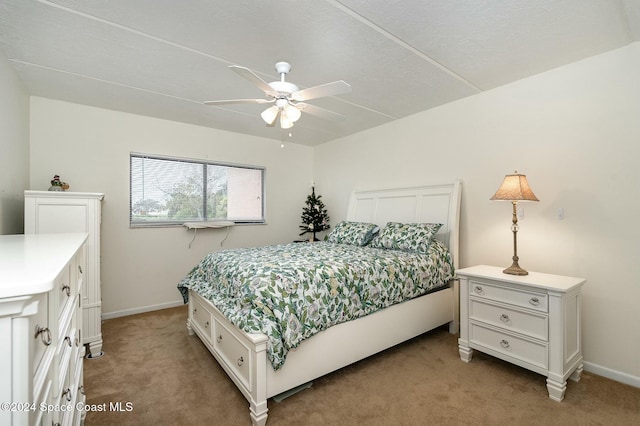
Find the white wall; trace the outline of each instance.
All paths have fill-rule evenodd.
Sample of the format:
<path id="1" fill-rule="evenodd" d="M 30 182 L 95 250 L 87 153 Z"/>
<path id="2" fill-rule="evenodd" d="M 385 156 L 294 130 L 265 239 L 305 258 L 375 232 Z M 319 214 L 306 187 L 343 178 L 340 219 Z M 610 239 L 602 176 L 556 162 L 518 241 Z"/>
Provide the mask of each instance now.
<path id="1" fill-rule="evenodd" d="M 71 191 L 101 192 L 106 193 L 102 210 L 102 286 L 103 314 L 107 317 L 137 312 L 141 310 L 174 305 L 182 300 L 175 286 L 206 253 L 219 249 L 226 230 L 200 230 L 191 248 L 187 248 L 194 233 L 183 228 L 129 229 L 129 153 L 137 152 L 213 160 L 232 163 L 266 166 L 266 225 L 237 226 L 231 230 L 223 248 L 288 242 L 296 239 L 301 215 L 312 178 L 312 148 L 288 143 L 283 149 L 277 141 L 91 107 L 34 97 L 31 101 L 31 189 L 46 190 L 53 175 L 58 173 L 62 180 L 69 183 Z"/>
<path id="2" fill-rule="evenodd" d="M 29 187 L 29 98 L 15 71 L 9 64 L 4 54 L 0 51 L 0 235 L 22 233 L 24 221 L 24 202 L 23 191 Z"/>
<path id="3" fill-rule="evenodd" d="M 504 175 L 516 170 L 525 174 L 540 202 L 523 204 L 526 216 L 520 222 L 518 251 L 521 266 L 528 270 L 584 277 L 588 280 L 583 292 L 583 320 L 584 356 L 589 370 L 640 386 L 640 324 L 638 312 L 640 305 L 640 232 L 635 220 L 640 206 L 640 189 L 640 43 L 582 61 L 336 141 L 320 145 L 314 152 L 315 180 L 324 190 L 324 201 L 335 212 L 345 212 L 351 189 L 391 186 L 409 186 L 463 179 L 463 188 L 460 265 L 487 264 L 510 266 L 512 253 L 511 204 L 489 200 L 500 184 Z M 564 208 L 564 220 L 557 219 L 558 208 Z M 333 224 L 343 218 L 334 213 Z"/>

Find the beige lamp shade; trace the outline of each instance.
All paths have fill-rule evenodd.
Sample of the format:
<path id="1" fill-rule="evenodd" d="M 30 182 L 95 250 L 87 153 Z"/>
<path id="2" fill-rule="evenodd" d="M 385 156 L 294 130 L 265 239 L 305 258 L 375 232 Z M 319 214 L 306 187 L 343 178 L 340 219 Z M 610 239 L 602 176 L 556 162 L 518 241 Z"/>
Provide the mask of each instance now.
<path id="1" fill-rule="evenodd" d="M 496 192 L 490 199 L 491 200 L 524 201 L 539 201 L 529 186 L 525 175 L 517 173 L 517 170 L 514 174 L 506 175 L 501 185 Z"/>

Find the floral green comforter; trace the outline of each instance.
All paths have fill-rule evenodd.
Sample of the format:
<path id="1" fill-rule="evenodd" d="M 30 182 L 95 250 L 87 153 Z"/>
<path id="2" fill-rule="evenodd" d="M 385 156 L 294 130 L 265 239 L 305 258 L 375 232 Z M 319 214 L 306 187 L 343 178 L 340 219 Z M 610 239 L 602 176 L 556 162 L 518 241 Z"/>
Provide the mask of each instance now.
<path id="1" fill-rule="evenodd" d="M 233 324 L 248 333 L 263 333 L 269 337 L 268 357 L 276 371 L 284 364 L 288 350 L 297 346 L 304 339 L 335 324 L 358 318 L 394 304 L 420 295 L 447 284 L 454 274 L 451 256 L 442 243 L 434 239 L 427 254 L 322 242 L 292 244 L 211 252 L 177 285 L 185 301 L 188 302 L 188 288 L 193 290 L 212 302 Z"/>

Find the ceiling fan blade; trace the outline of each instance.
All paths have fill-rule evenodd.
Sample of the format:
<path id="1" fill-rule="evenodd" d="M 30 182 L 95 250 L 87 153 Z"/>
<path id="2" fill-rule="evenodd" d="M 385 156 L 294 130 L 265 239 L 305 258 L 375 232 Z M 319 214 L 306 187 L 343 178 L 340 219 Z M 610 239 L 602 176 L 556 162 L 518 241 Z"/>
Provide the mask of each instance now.
<path id="1" fill-rule="evenodd" d="M 335 121 L 340 121 L 346 118 L 344 115 L 322 108 L 310 104 L 302 103 L 298 103 L 294 105 L 299 109 L 304 112 L 318 117 L 326 120 Z"/>
<path id="2" fill-rule="evenodd" d="M 272 103 L 276 100 L 274 99 L 269 100 L 265 99 L 234 99 L 230 100 L 225 100 L 205 101 L 204 104 L 209 105 L 214 105 L 235 104 L 257 104 Z"/>
<path id="3" fill-rule="evenodd" d="M 298 101 L 304 101 L 328 96 L 332 96 L 340 94 L 351 92 L 351 86 L 347 83 L 341 80 L 333 82 L 308 88 L 295 92 L 291 95 L 291 99 Z"/>
<path id="4" fill-rule="evenodd" d="M 235 65 L 233 65 L 228 67 L 244 78 L 251 82 L 263 91 L 270 96 L 277 96 L 277 94 L 271 87 L 268 83 L 247 68 Z"/>

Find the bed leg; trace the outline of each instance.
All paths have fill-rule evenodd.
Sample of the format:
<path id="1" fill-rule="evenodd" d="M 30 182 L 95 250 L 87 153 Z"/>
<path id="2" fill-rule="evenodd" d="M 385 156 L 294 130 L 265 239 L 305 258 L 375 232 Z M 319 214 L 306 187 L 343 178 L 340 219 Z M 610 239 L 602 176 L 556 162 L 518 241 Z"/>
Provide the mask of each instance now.
<path id="1" fill-rule="evenodd" d="M 253 426 L 265 426 L 267 421 L 268 413 L 267 402 L 265 401 L 259 404 L 255 404 L 251 403 L 250 409 L 250 413 L 251 421 Z M 261 409 L 256 408 L 260 405 Z"/>
<path id="2" fill-rule="evenodd" d="M 187 327 L 187 330 L 189 335 L 192 336 L 194 335 L 194 332 L 189 319 L 188 318 L 186 323 Z"/>

